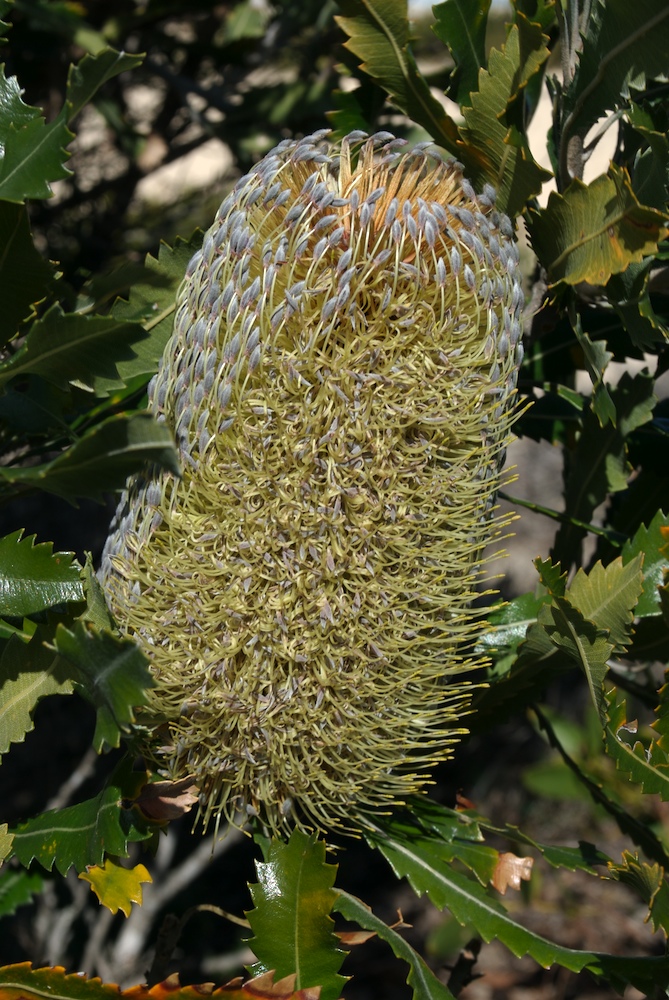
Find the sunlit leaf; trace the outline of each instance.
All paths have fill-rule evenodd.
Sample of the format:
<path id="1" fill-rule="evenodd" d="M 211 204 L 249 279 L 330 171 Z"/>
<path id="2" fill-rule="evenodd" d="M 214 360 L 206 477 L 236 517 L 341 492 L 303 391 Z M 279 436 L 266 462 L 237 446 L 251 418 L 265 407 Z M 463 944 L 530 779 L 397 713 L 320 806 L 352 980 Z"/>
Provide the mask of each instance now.
<path id="1" fill-rule="evenodd" d="M 35 544 L 35 535 L 24 537 L 22 529 L 0 539 L 0 615 L 7 617 L 24 617 L 57 605 L 84 600 L 84 594 L 79 567 L 74 561 L 74 554 L 70 552 L 53 552 L 52 542 Z"/>
<path id="2" fill-rule="evenodd" d="M 541 28 L 519 15 L 517 23 L 513 25 L 501 50 L 493 49 L 489 54 L 488 68 L 480 72 L 477 90 L 471 93 L 466 106 L 461 109 L 465 120 L 457 156 L 462 159 L 474 179 L 480 183 L 487 180 L 497 189 L 497 202 L 502 210 L 513 216 L 521 212 L 530 198 L 540 192 L 543 182 L 552 176 L 534 161 L 524 134 L 506 118 L 507 106 L 521 91 L 533 75 L 540 71 L 549 54 Z"/>
<path id="3" fill-rule="evenodd" d="M 410 970 L 406 981 L 413 988 L 413 1000 L 454 1000 L 453 995 L 447 987 L 438 980 L 426 963 L 399 933 L 375 916 L 369 907 L 360 900 L 346 892 L 339 890 L 333 907 L 346 918 L 375 933 L 388 943 L 397 957 L 408 963 Z"/>
<path id="4" fill-rule="evenodd" d="M 165 425 L 157 424 L 149 414 L 141 412 L 129 415 L 121 414 L 111 417 L 96 427 L 61 455 L 45 465 L 30 467 L 0 467 L 0 479 L 8 483 L 36 487 L 69 499 L 86 498 L 102 501 L 105 493 L 123 488 L 128 477 L 134 473 L 144 471 L 148 463 L 179 472 L 179 464 L 171 434 Z"/>
<path id="5" fill-rule="evenodd" d="M 0 917 L 12 915 L 21 906 L 30 902 L 35 894 L 39 893 L 43 886 L 43 879 L 40 873 L 23 870 L 12 870 L 6 867 L 0 874 Z M 0 826 L 0 856 L 2 853 L 3 826 Z M 3 828 L 6 832 L 6 823 Z"/>
<path id="6" fill-rule="evenodd" d="M 4 344 L 15 335 L 20 323 L 30 315 L 33 306 L 44 298 L 54 278 L 54 269 L 37 251 L 32 240 L 27 210 L 25 206 L 0 201 L 0 287 L 12 290 L 12 294 L 3 297 L 3 307 L 0 311 L 0 346 Z"/>
<path id="7" fill-rule="evenodd" d="M 11 637 L 4 647 L 0 661 L 0 754 L 5 754 L 13 743 L 23 742 L 27 733 L 34 729 L 32 715 L 39 700 L 50 695 L 71 694 L 74 688 L 71 677 L 60 657 L 45 645 L 45 633 L 40 627 L 28 644 L 16 636 Z"/>
<path id="8" fill-rule="evenodd" d="M 142 883 L 152 882 L 151 876 L 143 863 L 126 869 L 111 858 L 107 858 L 102 866 L 92 866 L 79 873 L 78 878 L 88 882 L 101 903 L 114 915 L 120 910 L 129 918 L 133 903 L 142 904 Z"/>
<path id="9" fill-rule="evenodd" d="M 607 752 L 614 759 L 617 769 L 628 775 L 629 779 L 639 785 L 643 794 L 658 794 L 663 802 L 669 800 L 669 757 L 656 741 L 652 741 L 647 749 L 639 740 L 629 744 L 622 734 L 627 732 L 627 716 L 625 700 L 616 701 L 616 692 L 614 688 L 607 697 L 608 713 L 608 723 L 605 729 L 605 744 Z"/>
<path id="10" fill-rule="evenodd" d="M 118 368 L 119 362 L 136 359 L 135 344 L 148 336 L 140 324 L 120 321 L 111 316 L 92 316 L 64 313 L 58 304 L 54 305 L 34 323 L 19 349 L 0 365 L 0 387 L 16 376 L 31 374 L 40 376 L 61 388 L 79 384 L 104 396 L 109 390 L 125 385 Z"/>
<path id="11" fill-rule="evenodd" d="M 452 152 L 456 152 L 458 135 L 457 127 L 431 93 L 427 83 L 420 73 L 411 50 L 407 5 L 406 0 L 338 0 L 344 16 L 336 16 L 336 22 L 349 37 L 345 45 L 361 62 L 361 68 L 373 78 L 389 95 L 392 101 L 430 134 L 434 140 Z"/>
<path id="12" fill-rule="evenodd" d="M 650 865 L 639 861 L 638 855 L 634 855 L 627 851 L 623 851 L 621 864 L 608 863 L 609 876 L 631 888 L 642 898 L 649 908 L 647 920 L 651 922 L 654 932 L 661 928 L 665 936 L 669 935 L 669 886 L 664 876 L 664 871 L 659 864 Z"/>
<path id="13" fill-rule="evenodd" d="M 145 779 L 144 772 L 133 772 L 125 759 L 117 767 L 102 791 L 93 798 L 63 809 L 46 812 L 14 828 L 13 853 L 25 868 L 34 860 L 50 871 L 54 866 L 63 875 L 74 865 L 77 872 L 84 871 L 87 866 L 101 865 L 106 854 L 118 857 L 128 857 L 128 843 L 140 842 L 152 836 L 152 831 L 136 810 L 125 804 L 132 801 Z"/>
<path id="14" fill-rule="evenodd" d="M 119 745 L 121 734 L 128 729 L 135 718 L 134 709 L 147 703 L 146 690 L 155 684 L 148 667 L 147 658 L 136 643 L 130 639 L 118 637 L 107 631 L 99 631 L 92 625 L 81 620 L 76 622 L 71 630 L 60 624 L 55 634 L 55 648 L 68 664 L 80 690 L 96 708 L 97 718 L 93 742 L 95 749 L 99 752 Z"/>
<path id="15" fill-rule="evenodd" d="M 14 837 L 8 830 L 8 825 L 5 823 L 0 825 L 0 868 L 4 859 L 10 853 Z M 2 905 L 2 885 L 0 882 L 0 908 Z"/>
<path id="16" fill-rule="evenodd" d="M 333 887 L 337 867 L 325 863 L 325 843 L 296 829 L 287 844 L 275 839 L 271 841 L 266 861 L 255 863 L 259 882 L 250 886 L 254 908 L 246 914 L 255 936 L 249 942 L 264 971 L 274 970 L 279 977 L 295 973 L 298 988 L 321 986 L 320 1000 L 339 1000 L 346 979 L 337 973 L 345 956 L 333 931 L 334 924 L 330 914 L 337 895 Z"/>
<path id="17" fill-rule="evenodd" d="M 630 632 L 638 599 L 643 587 L 643 556 L 640 552 L 636 557 L 624 563 L 621 556 L 605 567 L 599 561 L 587 574 L 581 566 L 567 591 L 567 596 L 570 603 L 579 610 L 584 617 L 593 622 L 600 628 L 606 629 L 617 653 L 624 651 L 630 640 Z"/>
<path id="18" fill-rule="evenodd" d="M 530 210 L 530 229 L 533 247 L 551 282 L 563 281 L 573 285 L 585 282 L 603 286 L 612 275 L 623 271 L 632 263 L 642 261 L 644 257 L 656 251 L 658 242 L 667 234 L 666 216 L 654 208 L 640 204 L 632 189 L 627 171 L 611 164 L 608 174 L 599 176 L 588 185 L 575 178 L 563 194 L 552 192 L 544 210 Z"/>
<path id="19" fill-rule="evenodd" d="M 42 199 L 52 197 L 51 183 L 69 177 L 71 172 L 64 166 L 70 155 L 66 148 L 74 137 L 60 117 L 47 124 L 40 115 L 20 127 L 10 127 L 5 134 L 4 154 L 0 159 L 0 200 L 21 203 L 28 199 Z"/>
<path id="20" fill-rule="evenodd" d="M 478 80 L 479 70 L 485 66 L 485 38 L 490 0 L 445 0 L 432 8 L 437 23 L 432 25 L 432 29 L 440 40 L 446 44 L 456 65 L 450 79 L 448 93 L 453 100 L 464 103 L 470 92 L 478 89 Z"/>
<path id="21" fill-rule="evenodd" d="M 638 529 L 633 538 L 623 546 L 622 557 L 625 563 L 630 562 L 640 555 L 643 555 L 643 590 L 635 610 L 636 615 L 642 617 L 661 614 L 661 610 L 658 592 L 658 587 L 662 585 L 664 572 L 669 566 L 669 540 L 663 530 L 669 528 L 669 516 L 658 510 L 647 528 L 644 524 Z"/>

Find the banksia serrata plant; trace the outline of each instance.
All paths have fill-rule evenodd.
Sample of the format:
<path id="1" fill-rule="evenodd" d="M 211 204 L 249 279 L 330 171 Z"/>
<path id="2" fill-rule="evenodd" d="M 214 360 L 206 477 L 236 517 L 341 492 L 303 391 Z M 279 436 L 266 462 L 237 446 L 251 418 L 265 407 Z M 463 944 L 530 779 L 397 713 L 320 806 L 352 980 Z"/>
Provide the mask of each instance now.
<path id="1" fill-rule="evenodd" d="M 178 298 L 174 332 L 149 391 L 150 409 L 174 430 L 184 474 L 130 482 L 105 549 L 101 577 L 118 625 L 138 640 L 150 657 L 156 686 L 150 693 L 153 713 L 165 721 L 144 749 L 170 778 L 192 775 L 201 790 L 203 820 L 257 814 L 272 831 L 291 819 L 316 828 L 361 826 L 371 807 L 387 807 L 424 786 L 428 767 L 449 755 L 468 703 L 467 672 L 477 663 L 470 650 L 483 622 L 470 606 L 483 571 L 485 546 L 501 529 L 493 504 L 515 408 L 522 295 L 511 223 L 495 211 L 492 188 L 477 196 L 456 162 L 445 162 L 424 143 L 411 148 L 388 133 L 352 134 L 330 146 L 323 131 L 299 141 L 284 141 L 236 184 L 190 264 Z"/>

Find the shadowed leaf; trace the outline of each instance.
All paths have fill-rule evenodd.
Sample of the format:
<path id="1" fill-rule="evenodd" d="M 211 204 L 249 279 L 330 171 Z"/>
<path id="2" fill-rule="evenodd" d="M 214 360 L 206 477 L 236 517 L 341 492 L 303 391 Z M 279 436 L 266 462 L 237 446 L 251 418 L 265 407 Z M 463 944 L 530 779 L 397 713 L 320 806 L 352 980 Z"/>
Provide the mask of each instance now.
<path id="1" fill-rule="evenodd" d="M 0 313 L 0 345 L 3 345 L 15 335 L 21 322 L 29 316 L 33 306 L 44 298 L 54 278 L 54 269 L 37 251 L 32 240 L 28 214 L 25 206 L 0 201 L 0 287 L 12 289 L 12 294 L 3 297 L 3 307 Z"/>
<path id="2" fill-rule="evenodd" d="M 431 28 L 440 40 L 447 45 L 455 64 L 455 69 L 451 76 L 448 91 L 449 96 L 460 103 L 466 103 L 466 97 L 473 91 L 478 89 L 479 70 L 485 66 L 485 39 L 488 15 L 491 0 L 447 0 L 432 7 L 436 22 Z"/>
<path id="3" fill-rule="evenodd" d="M 147 703 L 146 690 L 154 685 L 145 655 L 131 639 L 118 637 L 107 631 L 98 631 L 89 623 L 77 621 L 71 631 L 60 624 L 55 635 L 55 648 L 73 669 L 73 675 L 82 693 L 96 708 L 98 718 L 92 744 L 98 752 L 118 746 L 122 732 L 127 731 L 134 720 L 134 708 Z"/>
<path id="4" fill-rule="evenodd" d="M 43 886 L 43 880 L 40 874 L 33 872 L 28 872 L 22 869 L 17 871 L 5 868 L 0 874 L 0 916 L 12 915 L 19 907 L 30 902 L 35 894 L 39 893 Z M 0 827 L 0 857 L 4 848 L 2 844 L 3 827 L 6 832 L 6 824 Z"/>
<path id="5" fill-rule="evenodd" d="M 413 1000 L 454 1000 L 453 995 L 447 987 L 439 981 L 423 960 L 397 931 L 387 925 L 372 913 L 371 909 L 360 900 L 346 892 L 339 890 L 333 908 L 347 919 L 370 931 L 375 932 L 380 938 L 388 943 L 397 957 L 406 961 L 410 968 L 407 983 L 413 988 Z"/>
<path id="6" fill-rule="evenodd" d="M 669 935 L 669 886 L 664 876 L 664 871 L 659 864 L 650 865 L 639 861 L 638 855 L 634 855 L 627 851 L 623 851 L 622 864 L 608 863 L 610 877 L 630 887 L 642 898 L 649 908 L 647 920 L 651 922 L 654 932 L 661 928 L 665 936 Z"/>
<path id="7" fill-rule="evenodd" d="M 605 742 L 606 750 L 616 763 L 616 768 L 627 775 L 630 780 L 638 784 L 643 794 L 659 794 L 662 801 L 669 801 L 669 758 L 658 742 L 653 740 L 647 749 L 639 740 L 629 744 L 621 734 L 629 732 L 625 699 L 616 702 L 616 692 L 614 688 L 607 697 L 608 717 L 605 733 Z"/>

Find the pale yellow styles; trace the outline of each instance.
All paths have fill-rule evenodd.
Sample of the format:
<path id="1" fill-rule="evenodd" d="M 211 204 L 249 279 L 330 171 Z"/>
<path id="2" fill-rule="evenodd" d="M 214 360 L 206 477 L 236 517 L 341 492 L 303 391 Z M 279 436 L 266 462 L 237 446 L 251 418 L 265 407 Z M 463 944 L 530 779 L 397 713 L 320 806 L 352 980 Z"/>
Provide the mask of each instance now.
<path id="1" fill-rule="evenodd" d="M 492 509 L 515 406 L 522 297 L 510 222 L 495 211 L 492 189 L 476 196 L 456 163 L 445 163 L 425 146 L 410 148 L 387 133 L 350 135 L 339 144 L 328 144 L 325 132 L 281 144 L 235 185 L 189 267 L 178 298 L 174 332 L 149 393 L 151 410 L 175 432 L 184 473 L 132 481 L 123 498 L 104 553 L 101 578 L 120 630 L 135 637 L 150 659 L 156 686 L 150 693 L 150 717 L 165 723 L 145 739 L 145 751 L 165 777 L 192 776 L 199 787 L 204 821 L 258 816 L 271 831 L 293 821 L 310 828 L 360 827 L 374 807 L 390 807 L 424 786 L 430 765 L 450 755 L 466 708 L 472 645 L 483 625 L 469 607 L 482 573 L 482 549 L 501 529 Z"/>

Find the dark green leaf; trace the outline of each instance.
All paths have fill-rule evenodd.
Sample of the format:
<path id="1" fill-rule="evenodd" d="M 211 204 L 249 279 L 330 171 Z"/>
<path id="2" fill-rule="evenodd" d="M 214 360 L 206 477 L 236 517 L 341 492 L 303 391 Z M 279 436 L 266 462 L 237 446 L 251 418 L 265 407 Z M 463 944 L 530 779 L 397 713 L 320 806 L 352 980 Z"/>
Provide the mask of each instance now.
<path id="1" fill-rule="evenodd" d="M 669 46 L 669 9 L 664 0 L 639 0 L 633 4 L 625 0 L 594 0 L 591 6 L 576 74 L 565 94 L 565 109 L 569 115 L 563 127 L 564 133 L 584 136 L 592 125 L 607 112 L 619 108 L 629 94 L 629 82 L 643 74 L 649 78 L 666 72 Z"/>
<path id="2" fill-rule="evenodd" d="M 113 307 L 112 314 L 116 320 L 131 323 L 141 323 L 149 336 L 133 345 L 133 359 L 119 360 L 117 365 L 119 376 L 126 382 L 135 376 L 153 374 L 156 370 L 172 330 L 176 295 L 190 260 L 201 244 L 203 234 L 198 231 L 187 241 L 177 238 L 173 248 L 161 242 L 158 258 L 147 255 L 142 279 L 134 281 L 128 301 L 118 300 Z M 100 393 L 112 387 L 101 376 L 96 379 L 96 391 Z"/>
<path id="3" fill-rule="evenodd" d="M 545 630 L 553 644 L 559 647 L 579 665 L 585 674 L 594 704 L 602 717 L 604 713 L 603 694 L 603 684 L 608 668 L 608 660 L 613 650 L 613 644 L 608 641 L 607 633 L 588 620 L 565 599 L 556 598 L 550 606 L 544 606 L 539 613 L 538 622 Z"/>
<path id="4" fill-rule="evenodd" d="M 374 931 L 378 937 L 388 943 L 397 957 L 406 961 L 410 968 L 407 983 L 413 988 L 413 1000 L 454 1000 L 453 994 L 436 977 L 423 960 L 396 930 L 392 929 L 372 913 L 370 908 L 357 898 L 341 890 L 337 890 L 337 895 L 333 908 L 347 919 L 356 923 L 367 930 Z"/>
<path id="5" fill-rule="evenodd" d="M 146 412 L 129 415 L 123 414 L 111 417 L 96 427 L 69 449 L 48 464 L 29 468 L 0 467 L 0 479 L 8 483 L 36 487 L 69 499 L 86 498 L 101 501 L 105 493 L 122 488 L 130 475 L 145 470 L 147 464 L 154 464 L 178 473 L 179 465 L 171 434 L 165 425 L 158 424 Z"/>
<path id="6" fill-rule="evenodd" d="M 22 537 L 24 531 L 20 530 L 0 539 L 0 615 L 6 617 L 24 617 L 57 605 L 84 600 L 84 595 L 80 575 L 80 567 L 74 561 L 74 553 L 53 553 L 53 543 L 35 544 L 35 536 Z"/>
<path id="7" fill-rule="evenodd" d="M 0 202 L 0 287 L 12 290 L 12 294 L 4 297 L 0 318 L 0 345 L 3 345 L 15 335 L 20 323 L 30 315 L 33 306 L 44 298 L 54 277 L 53 268 L 35 249 L 31 236 L 26 206 Z"/>
<path id="8" fill-rule="evenodd" d="M 11 24 L 1 19 L 10 12 L 13 5 L 13 0 L 0 0 L 0 28 L 0 32 L 9 31 Z M 0 44 L 7 44 L 7 38 L 0 36 Z"/>
<path id="9" fill-rule="evenodd" d="M 0 874 L 0 917 L 11 915 L 21 906 L 30 902 L 33 896 L 41 891 L 43 884 L 43 880 L 40 874 L 23 870 L 16 871 L 5 868 Z"/>
<path id="10" fill-rule="evenodd" d="M 0 661 L 0 754 L 6 753 L 12 743 L 23 742 L 27 733 L 34 729 L 32 715 L 38 701 L 45 696 L 69 694 L 74 690 L 72 680 L 62 660 L 45 645 L 45 639 L 51 639 L 51 630 L 47 634 L 39 627 L 28 644 L 14 635 L 5 643 Z"/>
<path id="11" fill-rule="evenodd" d="M 58 304 L 54 304 L 43 316 L 34 323 L 20 348 L 7 360 L 0 364 L 0 386 L 19 375 L 31 374 L 38 375 L 63 389 L 73 384 L 96 390 L 97 396 L 104 396 L 111 390 L 124 386 L 124 380 L 119 373 L 119 362 L 131 363 L 138 357 L 134 346 L 148 335 L 139 323 L 127 323 L 110 316 L 90 316 L 73 313 L 65 314 Z"/>
<path id="12" fill-rule="evenodd" d="M 66 148 L 74 137 L 60 116 L 47 125 L 42 117 L 35 118 L 18 128 L 11 126 L 6 132 L 4 154 L 0 159 L 0 200 L 21 203 L 28 199 L 50 198 L 53 193 L 50 184 L 55 181 L 70 176 L 70 172 L 64 165 L 70 155 Z"/>
<path id="13" fill-rule="evenodd" d="M 470 94 L 470 105 L 462 108 L 465 123 L 458 155 L 477 182 L 490 181 L 497 190 L 497 203 L 502 210 L 513 216 L 521 212 L 530 198 L 540 192 L 543 184 L 551 175 L 537 164 L 531 154 L 525 135 L 506 119 L 507 106 L 521 92 L 533 75 L 540 71 L 549 54 L 540 26 L 531 23 L 519 14 L 518 23 L 513 25 L 502 50 L 491 50 L 487 70 L 480 71 L 478 89 Z"/>
<path id="14" fill-rule="evenodd" d="M 134 709 L 147 703 L 146 690 L 154 685 L 145 655 L 131 639 L 117 637 L 108 632 L 98 631 L 90 624 L 80 620 L 75 623 L 72 632 L 61 624 L 56 631 L 55 648 L 73 669 L 72 675 L 81 691 L 97 710 L 97 721 L 92 744 L 98 752 L 118 746 L 122 732 L 128 731 L 134 719 Z"/>
<path id="15" fill-rule="evenodd" d="M 255 863 L 259 882 L 249 887 L 255 907 L 247 915 L 255 936 L 249 942 L 264 970 L 275 970 L 277 978 L 296 973 L 296 989 L 321 986 L 321 1000 L 337 1000 L 347 979 L 337 974 L 345 956 L 333 932 L 334 922 L 329 915 L 338 896 L 333 888 L 337 867 L 325 863 L 325 843 L 296 829 L 287 843 L 273 839 L 266 861 Z"/>
<path id="16" fill-rule="evenodd" d="M 421 844 L 421 850 L 415 848 L 410 840 L 394 839 L 380 832 L 367 838 L 388 860 L 398 878 L 407 877 L 417 895 L 427 893 L 439 909 L 448 908 L 458 922 L 474 927 L 486 943 L 497 937 L 517 956 L 529 954 L 545 968 L 558 964 L 576 972 L 586 968 L 594 974 L 608 976 L 615 987 L 631 984 L 641 989 L 654 988 L 669 978 L 669 959 L 625 959 L 562 947 L 526 929 L 511 918 L 503 906 L 479 884 L 435 858 L 433 851 Z"/>
<path id="17" fill-rule="evenodd" d="M 589 185 L 575 178 L 563 194 L 552 192 L 544 210 L 530 209 L 530 230 L 533 247 L 551 282 L 563 281 L 572 285 L 587 282 L 594 285 L 605 285 L 612 275 L 623 271 L 632 263 L 642 261 L 644 257 L 655 252 L 659 241 L 666 235 L 666 217 L 656 209 L 640 204 L 632 189 L 628 173 L 612 163 L 607 174 L 599 176 Z"/>
<path id="18" fill-rule="evenodd" d="M 566 587 L 567 573 L 564 571 L 559 563 L 554 563 L 550 558 L 544 559 L 538 557 L 534 563 L 538 573 L 540 582 L 542 586 L 551 597 L 556 598 L 563 597 L 565 593 Z"/>
<path id="19" fill-rule="evenodd" d="M 487 619 L 490 628 L 478 639 L 477 650 L 495 655 L 503 651 L 514 650 L 525 637 L 528 627 L 534 622 L 542 605 L 550 599 L 546 596 L 537 597 L 532 593 L 527 593 L 503 604 L 497 609 L 493 608 Z"/>
<path id="20" fill-rule="evenodd" d="M 593 383 L 593 397 L 590 404 L 602 427 L 608 422 L 615 424 L 616 413 L 614 404 L 604 379 L 606 369 L 613 356 L 607 349 L 605 341 L 601 340 L 592 341 L 581 325 L 581 317 L 577 315 L 573 324 L 574 333 L 582 351 L 586 369 Z"/>
<path id="21" fill-rule="evenodd" d="M 91 99 L 97 91 L 105 82 L 121 73 L 134 69 L 142 63 L 144 55 L 134 55 L 124 52 L 118 52 L 110 47 L 93 55 L 86 55 L 78 64 L 69 66 L 66 97 L 67 111 L 67 120 L 71 121 Z"/>
<path id="22" fill-rule="evenodd" d="M 105 856 L 128 857 L 128 844 L 148 839 L 153 834 L 136 810 L 124 807 L 125 802 L 134 798 L 145 776 L 141 773 L 131 771 L 131 764 L 124 760 L 117 767 L 103 790 L 95 797 L 61 810 L 48 811 L 14 829 L 13 853 L 24 867 L 28 867 L 34 859 L 49 871 L 55 866 L 64 875 L 73 865 L 78 873 L 88 866 L 102 864 Z"/>
<path id="23" fill-rule="evenodd" d="M 451 77 L 448 90 L 449 97 L 461 104 L 466 103 L 465 98 L 473 91 L 477 90 L 479 70 L 485 66 L 485 39 L 490 0 L 445 0 L 432 8 L 437 23 L 432 25 L 432 29 L 440 40 L 446 44 L 455 64 L 455 70 Z"/>
<path id="24" fill-rule="evenodd" d="M 361 62 L 361 68 L 387 92 L 394 103 L 427 131 L 435 141 L 453 153 L 457 152 L 458 132 L 456 125 L 433 96 L 426 81 L 420 73 L 411 50 L 406 0 L 340 0 L 339 6 L 345 15 L 336 17 L 336 21 L 349 38 L 345 45 Z"/>
<path id="25" fill-rule="evenodd" d="M 623 546 L 622 556 L 624 563 L 630 562 L 641 554 L 643 558 L 643 590 L 635 610 L 636 616 L 643 617 L 662 613 L 657 589 L 663 582 L 664 572 L 669 566 L 669 516 L 658 510 L 649 526 L 642 525 L 631 540 Z"/>

